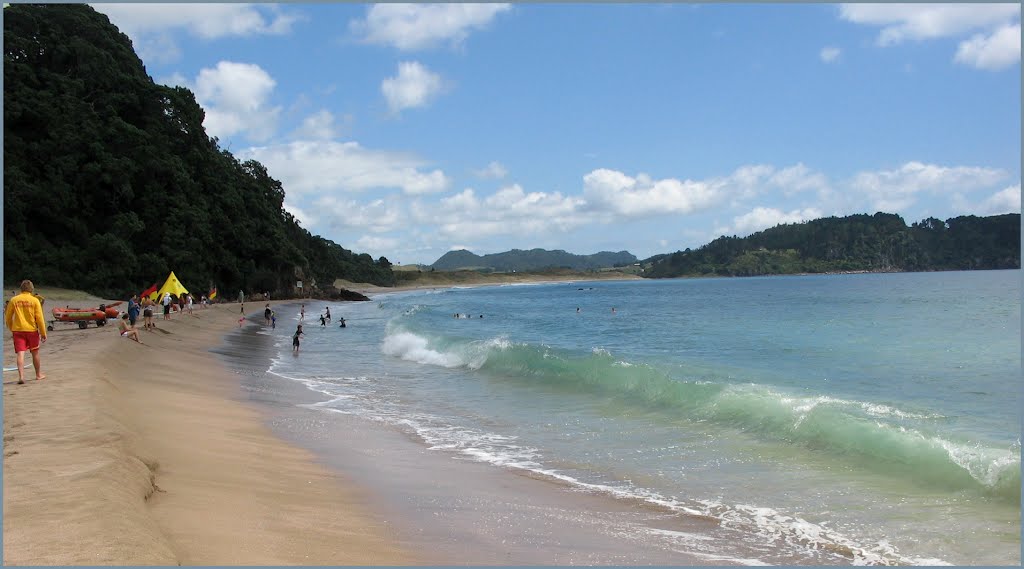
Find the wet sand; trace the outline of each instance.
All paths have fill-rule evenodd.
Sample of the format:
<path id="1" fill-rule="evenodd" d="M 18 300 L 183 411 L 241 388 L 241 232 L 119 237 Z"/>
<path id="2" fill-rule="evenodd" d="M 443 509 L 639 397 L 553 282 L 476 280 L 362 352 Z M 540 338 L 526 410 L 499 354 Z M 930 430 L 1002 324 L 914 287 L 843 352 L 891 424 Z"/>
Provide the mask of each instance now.
<path id="1" fill-rule="evenodd" d="M 241 402 L 240 377 L 229 372 L 209 350 L 238 325 L 239 307 L 236 303 L 195 310 L 195 317 L 176 314 L 170 322 L 156 317 L 158 331 L 141 333 L 144 346 L 118 336 L 115 324 L 82 330 L 59 323 L 41 350 L 45 380 L 35 381 L 29 368 L 27 385 L 16 385 L 16 372 L 5 372 L 3 390 L 4 418 L 4 563 L 8 565 L 322 565 L 417 564 L 420 557 L 401 546 L 388 521 L 351 479 L 319 463 L 311 452 L 285 443 L 268 428 L 264 417 L 252 405 Z M 5 333 L 4 366 L 14 365 L 9 332 Z M 263 307 L 254 301 L 247 309 Z"/>

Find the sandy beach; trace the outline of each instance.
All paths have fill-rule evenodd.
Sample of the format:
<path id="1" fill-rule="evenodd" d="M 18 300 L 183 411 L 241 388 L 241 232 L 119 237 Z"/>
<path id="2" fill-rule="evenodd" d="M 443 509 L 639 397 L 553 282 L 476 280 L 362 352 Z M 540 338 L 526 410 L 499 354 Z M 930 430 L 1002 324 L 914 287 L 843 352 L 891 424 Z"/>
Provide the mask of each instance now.
<path id="1" fill-rule="evenodd" d="M 261 421 L 261 415 L 238 399 L 238 377 L 230 373 L 208 349 L 219 344 L 225 333 L 238 326 L 239 304 L 231 303 L 195 310 L 195 316 L 175 315 L 169 322 L 156 315 L 157 332 L 140 331 L 144 346 L 118 336 L 114 322 L 103 328 L 58 324 L 41 350 L 45 379 L 36 382 L 29 363 L 26 385 L 17 385 L 15 371 L 4 373 L 4 563 L 8 565 L 346 565 L 415 564 L 417 558 L 401 548 L 387 521 L 374 513 L 365 495 L 351 481 L 317 463 L 311 453 L 280 441 Z M 4 366 L 15 365 L 9 332 L 5 333 Z M 52 298 L 46 308 L 66 303 Z M 245 307 L 251 314 L 261 303 Z"/>

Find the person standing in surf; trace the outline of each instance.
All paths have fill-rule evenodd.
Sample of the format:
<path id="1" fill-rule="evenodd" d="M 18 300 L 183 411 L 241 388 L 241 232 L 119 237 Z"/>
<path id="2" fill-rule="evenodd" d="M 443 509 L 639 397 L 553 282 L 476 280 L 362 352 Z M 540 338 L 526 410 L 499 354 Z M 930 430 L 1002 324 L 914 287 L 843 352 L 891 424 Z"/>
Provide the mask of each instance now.
<path id="1" fill-rule="evenodd" d="M 296 331 L 293 335 L 293 352 L 298 353 L 300 345 L 300 336 L 304 335 L 302 328 L 302 324 L 298 324 Z"/>

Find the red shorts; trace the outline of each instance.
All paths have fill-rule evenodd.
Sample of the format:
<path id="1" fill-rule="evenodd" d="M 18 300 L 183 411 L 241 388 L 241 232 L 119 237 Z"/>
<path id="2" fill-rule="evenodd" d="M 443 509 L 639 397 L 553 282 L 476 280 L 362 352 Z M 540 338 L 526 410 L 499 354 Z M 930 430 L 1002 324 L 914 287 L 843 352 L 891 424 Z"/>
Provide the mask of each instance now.
<path id="1" fill-rule="evenodd" d="M 34 351 L 39 349 L 40 339 L 40 334 L 36 331 L 12 331 L 15 350 L 16 353 L 30 350 Z"/>

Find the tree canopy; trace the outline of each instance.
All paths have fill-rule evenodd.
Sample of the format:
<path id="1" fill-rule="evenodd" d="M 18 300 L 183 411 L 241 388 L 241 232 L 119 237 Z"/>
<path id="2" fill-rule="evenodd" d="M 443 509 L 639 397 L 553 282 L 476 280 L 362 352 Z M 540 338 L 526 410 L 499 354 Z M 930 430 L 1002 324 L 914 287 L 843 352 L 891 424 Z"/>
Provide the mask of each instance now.
<path id="1" fill-rule="evenodd" d="M 643 273 L 650 278 L 689 276 L 754 276 L 758 275 L 855 271 L 922 271 L 1020 268 L 1021 214 L 1009 214 L 986 217 L 964 216 L 941 220 L 929 218 L 908 227 L 901 216 L 881 212 L 873 215 L 859 214 L 840 218 L 829 217 L 796 224 L 783 224 L 743 238 L 723 236 L 697 249 L 656 256 L 644 261 L 652 265 Z"/>
<path id="2" fill-rule="evenodd" d="M 203 129 L 204 112 L 189 89 L 157 85 L 148 75 L 129 38 L 88 5 L 14 4 L 4 9 L 4 262 L 7 275 L 112 296 L 144 289 L 173 271 L 192 288 L 217 286 L 224 290 L 288 292 L 298 279 L 306 286 L 328 286 L 337 278 L 386 286 L 395 284 L 389 261 L 382 257 L 377 261 L 306 231 L 283 207 L 285 190 L 258 161 L 240 162 Z"/>

